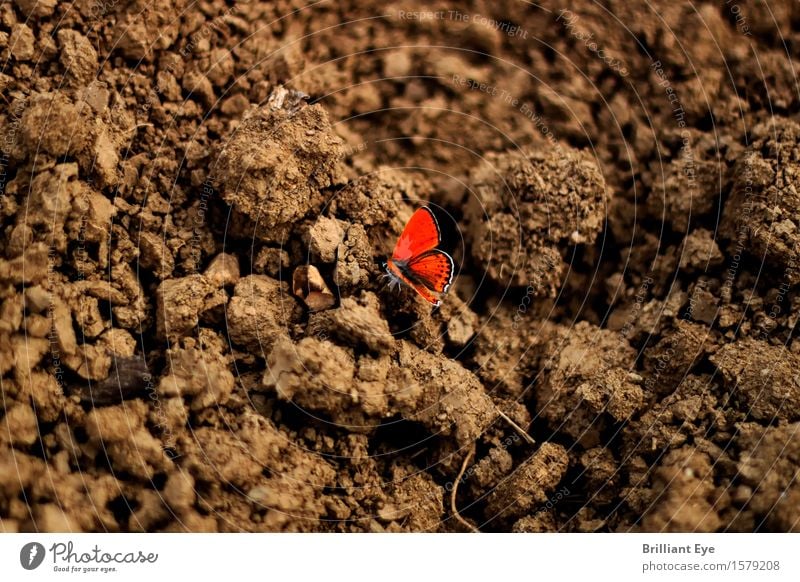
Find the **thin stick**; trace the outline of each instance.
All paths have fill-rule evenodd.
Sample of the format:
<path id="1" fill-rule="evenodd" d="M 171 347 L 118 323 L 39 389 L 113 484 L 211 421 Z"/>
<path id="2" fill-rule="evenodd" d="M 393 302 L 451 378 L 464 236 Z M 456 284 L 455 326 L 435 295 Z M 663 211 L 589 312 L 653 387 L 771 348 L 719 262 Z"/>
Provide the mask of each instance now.
<path id="1" fill-rule="evenodd" d="M 532 445 L 535 444 L 535 440 L 521 427 L 515 422 L 498 407 L 496 407 L 498 414 L 507 422 L 517 431 L 518 431 L 527 442 Z"/>
<path id="2" fill-rule="evenodd" d="M 474 533 L 481 533 L 478 529 L 464 519 L 457 510 L 456 503 L 456 496 L 459 484 L 466 470 L 466 468 L 476 451 L 476 445 L 473 443 L 461 466 L 459 473 L 452 488 L 450 501 L 451 503 L 451 511 L 456 520 Z"/>

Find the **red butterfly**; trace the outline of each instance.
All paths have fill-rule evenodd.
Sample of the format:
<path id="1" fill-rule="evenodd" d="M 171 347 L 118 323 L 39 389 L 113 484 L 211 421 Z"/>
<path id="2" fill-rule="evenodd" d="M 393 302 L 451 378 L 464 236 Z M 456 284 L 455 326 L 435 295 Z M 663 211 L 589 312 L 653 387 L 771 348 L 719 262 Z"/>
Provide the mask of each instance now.
<path id="1" fill-rule="evenodd" d="M 426 300 L 438 307 L 441 302 L 437 294 L 445 294 L 451 285 L 454 273 L 454 263 L 449 254 L 436 248 L 441 242 L 440 226 L 429 207 L 422 207 L 416 211 L 408 222 L 398 240 L 391 258 L 385 264 L 387 275 L 392 284 L 398 285 L 402 282 L 412 287 Z"/>

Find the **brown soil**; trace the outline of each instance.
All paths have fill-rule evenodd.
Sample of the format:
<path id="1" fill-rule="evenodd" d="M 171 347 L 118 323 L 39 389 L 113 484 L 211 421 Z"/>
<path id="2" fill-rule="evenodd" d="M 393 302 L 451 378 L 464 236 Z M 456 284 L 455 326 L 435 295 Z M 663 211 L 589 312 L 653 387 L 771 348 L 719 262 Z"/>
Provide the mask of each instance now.
<path id="1" fill-rule="evenodd" d="M 480 0 L 424 7 L 410 3 L 250 1 L 16 0 L 0 4 L 0 217 L 0 531 L 800 531 L 800 341 L 795 336 L 800 300 L 800 102 L 792 52 L 800 42 L 800 5 L 789 0 L 766 3 L 610 2 L 541 3 Z M 390 290 L 380 267 L 412 211 L 425 203 L 434 207 L 459 273 L 441 308 L 433 310 L 410 290 Z"/>

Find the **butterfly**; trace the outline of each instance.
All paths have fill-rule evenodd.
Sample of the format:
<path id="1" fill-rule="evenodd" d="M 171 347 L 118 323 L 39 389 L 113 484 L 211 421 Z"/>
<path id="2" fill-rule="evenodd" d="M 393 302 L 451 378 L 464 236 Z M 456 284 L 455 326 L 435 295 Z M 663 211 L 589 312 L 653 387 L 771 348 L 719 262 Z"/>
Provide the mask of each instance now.
<path id="1" fill-rule="evenodd" d="M 436 306 L 442 304 L 439 295 L 446 293 L 450 287 L 454 274 L 454 262 L 449 254 L 436 248 L 441 243 L 441 232 L 437 221 L 429 207 L 421 207 L 412 216 L 406 225 L 397 242 L 391 258 L 387 260 L 384 266 L 391 284 L 399 286 L 402 282 L 411 287 L 426 300 Z"/>

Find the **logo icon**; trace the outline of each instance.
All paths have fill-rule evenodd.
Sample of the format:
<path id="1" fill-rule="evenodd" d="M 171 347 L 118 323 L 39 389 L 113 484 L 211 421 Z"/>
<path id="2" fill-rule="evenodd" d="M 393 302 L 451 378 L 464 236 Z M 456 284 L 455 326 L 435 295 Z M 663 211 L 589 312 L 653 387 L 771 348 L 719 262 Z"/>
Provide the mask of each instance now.
<path id="1" fill-rule="evenodd" d="M 23 568 L 27 570 L 33 570 L 40 566 L 45 557 L 45 549 L 43 545 L 37 542 L 29 542 L 23 546 L 20 552 L 20 562 Z"/>

